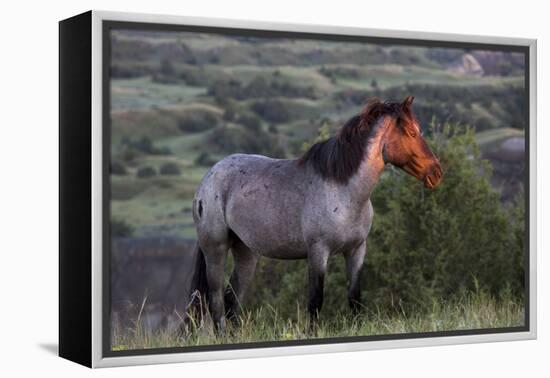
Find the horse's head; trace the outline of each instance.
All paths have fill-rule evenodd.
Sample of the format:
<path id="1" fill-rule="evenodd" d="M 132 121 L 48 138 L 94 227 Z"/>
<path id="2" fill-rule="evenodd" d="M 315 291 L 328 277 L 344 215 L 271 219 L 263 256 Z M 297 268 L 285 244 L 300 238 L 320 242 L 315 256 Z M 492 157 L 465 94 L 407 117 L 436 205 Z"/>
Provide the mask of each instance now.
<path id="1" fill-rule="evenodd" d="M 432 189 L 440 183 L 442 176 L 442 170 L 438 159 L 430 149 L 423 137 L 420 126 L 412 110 L 412 104 L 414 97 L 409 96 L 400 104 L 401 108 L 400 114 L 387 130 L 383 152 L 385 161 L 394 165 L 402 169 L 414 177 L 424 182 L 425 187 Z"/>

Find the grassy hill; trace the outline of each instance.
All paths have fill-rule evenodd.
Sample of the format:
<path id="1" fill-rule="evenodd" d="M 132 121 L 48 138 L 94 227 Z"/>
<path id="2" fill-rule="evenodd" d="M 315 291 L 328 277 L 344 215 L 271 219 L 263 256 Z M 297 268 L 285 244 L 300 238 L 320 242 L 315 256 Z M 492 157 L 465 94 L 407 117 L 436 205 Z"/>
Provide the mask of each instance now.
<path id="1" fill-rule="evenodd" d="M 112 221 L 125 223 L 134 235 L 170 235 L 194 237 L 190 208 L 193 193 L 202 176 L 214 162 L 233 152 L 245 152 L 292 158 L 300 154 L 303 143 L 314 139 L 321 125 L 328 124 L 334 132 L 347 118 L 359 112 L 367 97 L 400 100 L 407 95 L 414 95 L 416 112 L 422 124 L 426 125 L 434 119 L 473 125 L 479 131 L 478 140 L 481 145 L 494 147 L 505 138 L 521 135 L 523 127 L 523 62 L 518 55 L 491 52 L 319 41 L 209 35 L 200 33 L 116 31 L 112 34 L 111 88 L 112 152 Z M 456 69 L 465 53 L 478 60 L 485 73 L 481 74 Z"/>

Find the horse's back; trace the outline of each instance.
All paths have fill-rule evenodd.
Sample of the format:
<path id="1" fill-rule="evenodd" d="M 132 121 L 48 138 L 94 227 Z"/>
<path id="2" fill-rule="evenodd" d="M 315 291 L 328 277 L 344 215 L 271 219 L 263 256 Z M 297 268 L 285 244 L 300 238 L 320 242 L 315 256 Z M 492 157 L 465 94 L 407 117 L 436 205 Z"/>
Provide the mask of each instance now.
<path id="1" fill-rule="evenodd" d="M 305 203 L 304 171 L 295 160 L 275 159 L 259 155 L 234 154 L 225 158 L 212 167 L 203 179 L 195 196 L 195 203 L 200 203 L 203 209 L 203 218 L 197 213 L 196 222 L 198 233 L 207 232 L 221 224 L 240 238 L 248 247 L 265 255 L 278 255 L 279 246 L 285 249 L 284 254 L 291 258 L 304 257 L 305 250 L 301 230 L 301 213 L 300 208 Z M 203 221 L 205 214 L 209 219 Z"/>
<path id="2" fill-rule="evenodd" d="M 288 164 L 291 160 L 275 159 L 260 155 L 246 154 L 233 154 L 224 158 L 217 163 L 205 174 L 197 191 L 196 195 L 208 196 L 213 193 L 220 195 L 229 190 L 235 190 L 234 186 L 238 185 L 245 186 L 254 179 L 258 179 L 269 175 L 270 171 L 277 167 Z"/>

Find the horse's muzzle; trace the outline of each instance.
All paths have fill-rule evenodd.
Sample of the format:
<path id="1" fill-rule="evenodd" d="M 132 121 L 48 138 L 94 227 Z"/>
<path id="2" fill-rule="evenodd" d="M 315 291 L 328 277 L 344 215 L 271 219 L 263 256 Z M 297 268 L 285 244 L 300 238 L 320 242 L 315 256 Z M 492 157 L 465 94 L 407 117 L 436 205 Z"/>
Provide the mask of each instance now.
<path id="1" fill-rule="evenodd" d="M 429 189 L 435 188 L 441 181 L 442 177 L 442 173 L 441 166 L 437 163 L 431 167 L 431 168 L 428 174 L 425 176 L 424 181 L 424 186 Z"/>

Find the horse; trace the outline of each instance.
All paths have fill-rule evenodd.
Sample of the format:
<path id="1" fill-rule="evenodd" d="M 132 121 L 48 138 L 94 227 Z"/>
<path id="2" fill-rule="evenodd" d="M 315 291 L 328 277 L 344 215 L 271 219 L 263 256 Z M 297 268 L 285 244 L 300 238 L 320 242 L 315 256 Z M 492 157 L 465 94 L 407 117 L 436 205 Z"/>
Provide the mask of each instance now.
<path id="1" fill-rule="evenodd" d="M 363 110 L 344 124 L 335 136 L 313 145 L 298 159 L 277 159 L 251 154 L 233 154 L 222 159 L 207 172 L 200 183 L 193 199 L 192 212 L 197 234 L 195 265 L 190 285 L 194 298 L 205 298 L 217 333 L 225 333 L 226 319 L 233 320 L 237 318 L 244 295 L 253 277 L 260 256 L 276 259 L 307 259 L 309 287 L 308 309 L 310 324 L 317 323 L 323 302 L 323 286 L 329 257 L 339 254 L 344 255 L 348 287 L 348 301 L 352 311 L 357 312 L 361 303 L 360 274 L 367 251 L 366 244 L 374 214 L 370 197 L 386 165 L 390 163 L 423 182 L 426 188 L 435 188 L 442 180 L 442 170 L 438 159 L 427 145 L 412 107 L 414 97 L 409 96 L 402 102 L 384 102 L 376 98 L 369 100 Z M 224 292 L 224 270 L 228 250 L 232 253 L 235 265 L 227 288 Z"/>

